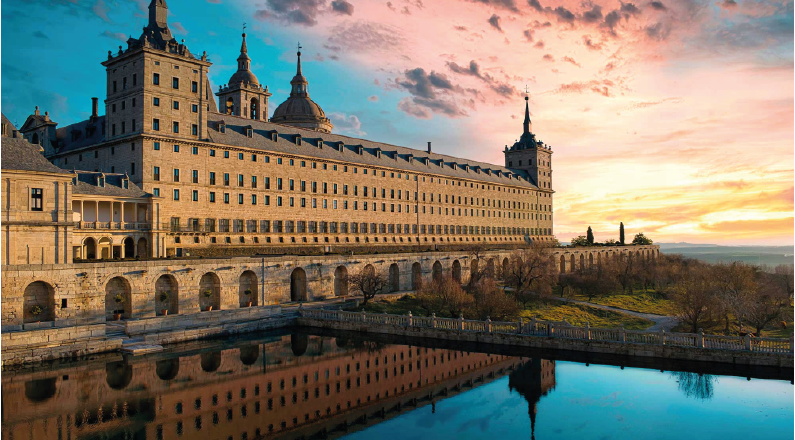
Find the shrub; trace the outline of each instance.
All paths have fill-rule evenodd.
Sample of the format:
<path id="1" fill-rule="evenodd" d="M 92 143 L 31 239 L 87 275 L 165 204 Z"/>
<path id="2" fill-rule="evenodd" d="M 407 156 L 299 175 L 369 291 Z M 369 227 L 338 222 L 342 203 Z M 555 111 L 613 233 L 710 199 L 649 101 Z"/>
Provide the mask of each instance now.
<path id="1" fill-rule="evenodd" d="M 117 294 L 114 296 L 114 300 L 116 303 L 120 303 L 124 301 L 124 296 L 121 294 Z"/>
<path id="2" fill-rule="evenodd" d="M 160 302 L 167 302 L 170 296 L 168 292 L 164 291 L 159 294 L 159 298 Z"/>
<path id="3" fill-rule="evenodd" d="M 38 305 L 33 305 L 30 309 L 30 313 L 35 316 L 36 316 L 40 315 L 43 311 L 42 307 Z"/>
<path id="4" fill-rule="evenodd" d="M 203 292 L 203 293 L 205 297 L 211 297 L 213 294 L 212 290 L 208 289 Z"/>

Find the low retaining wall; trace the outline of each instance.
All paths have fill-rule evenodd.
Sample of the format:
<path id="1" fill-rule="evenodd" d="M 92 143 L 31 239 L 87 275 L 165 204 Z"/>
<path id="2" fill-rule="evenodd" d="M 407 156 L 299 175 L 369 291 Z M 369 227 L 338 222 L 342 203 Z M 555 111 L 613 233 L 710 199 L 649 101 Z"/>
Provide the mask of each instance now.
<path id="1" fill-rule="evenodd" d="M 127 336 L 132 336 L 160 332 L 169 332 L 175 330 L 182 330 L 200 327 L 206 328 L 225 325 L 231 323 L 244 323 L 276 316 L 281 314 L 281 306 L 271 306 L 251 307 L 236 309 L 211 311 L 181 315 L 171 315 L 124 321 Z"/>
<path id="2" fill-rule="evenodd" d="M 338 330 L 379 333 L 414 337 L 549 349 L 685 360 L 789 368 L 793 368 L 793 352 L 789 341 L 780 340 L 787 343 L 786 350 L 775 348 L 779 352 L 739 350 L 727 343 L 732 338 L 726 337 L 727 345 L 724 349 L 677 345 L 687 337 L 698 338 L 699 335 L 631 332 L 620 329 L 599 329 L 571 327 L 561 328 L 556 336 L 554 325 L 544 328 L 543 333 L 539 332 L 537 325 L 546 326 L 550 323 L 494 323 L 490 321 L 471 321 L 425 317 L 419 317 L 320 310 L 300 310 L 296 325 Z M 612 340 L 596 340 L 592 334 L 601 334 Z M 701 335 L 701 345 L 706 338 L 725 338 Z M 666 336 L 672 338 L 670 344 L 666 346 Z M 636 334 L 647 335 L 639 338 Z"/>
<path id="3" fill-rule="evenodd" d="M 2 334 L 2 367 L 13 365 L 46 361 L 58 359 L 80 357 L 119 349 L 122 344 L 121 339 L 105 339 L 105 324 L 87 325 L 64 328 L 55 328 L 5 333 Z"/>
<path id="4" fill-rule="evenodd" d="M 144 342 L 148 344 L 164 345 L 197 340 L 227 336 L 244 333 L 268 330 L 291 326 L 295 324 L 295 318 L 283 318 L 276 317 L 268 319 L 241 323 L 230 323 L 223 325 L 217 325 L 170 331 L 162 331 L 155 333 L 144 335 Z"/>

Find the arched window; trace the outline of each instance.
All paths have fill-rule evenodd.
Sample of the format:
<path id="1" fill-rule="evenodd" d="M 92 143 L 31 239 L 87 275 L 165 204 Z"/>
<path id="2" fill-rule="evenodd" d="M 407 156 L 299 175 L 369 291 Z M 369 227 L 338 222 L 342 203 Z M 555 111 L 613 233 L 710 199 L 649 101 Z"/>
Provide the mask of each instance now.
<path id="1" fill-rule="evenodd" d="M 257 98 L 252 98 L 250 104 L 250 119 L 259 119 L 258 117 L 259 107 Z"/>

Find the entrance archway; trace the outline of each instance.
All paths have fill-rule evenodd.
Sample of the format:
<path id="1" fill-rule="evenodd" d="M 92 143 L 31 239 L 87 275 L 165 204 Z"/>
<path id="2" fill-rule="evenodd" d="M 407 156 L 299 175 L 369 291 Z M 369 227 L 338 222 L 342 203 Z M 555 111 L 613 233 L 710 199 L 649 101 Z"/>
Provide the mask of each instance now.
<path id="1" fill-rule="evenodd" d="M 55 317 L 55 305 L 54 290 L 52 286 L 42 281 L 36 281 L 28 285 L 25 289 L 23 295 L 23 323 L 27 323 L 43 321 L 54 321 Z"/>
<path id="2" fill-rule="evenodd" d="M 147 258 L 148 256 L 148 244 L 146 238 L 141 237 L 138 241 L 137 244 L 137 252 L 136 256 L 140 258 Z"/>
<path id="3" fill-rule="evenodd" d="M 461 283 L 461 265 L 459 261 L 458 260 L 454 260 L 452 264 L 452 277 L 456 282 Z"/>
<path id="4" fill-rule="evenodd" d="M 200 306 L 203 311 L 210 310 L 220 310 L 221 301 L 220 300 L 220 285 L 221 285 L 219 277 L 214 272 L 208 272 L 201 277 L 199 286 Z"/>
<path id="5" fill-rule="evenodd" d="M 123 277 L 117 276 L 108 281 L 105 288 L 105 310 L 106 320 L 110 321 L 114 319 L 114 314 L 120 314 L 122 319 L 129 319 L 131 314 L 131 288 L 129 282 Z"/>
<path id="6" fill-rule="evenodd" d="M 134 241 L 131 237 L 127 237 L 123 240 L 123 244 L 124 254 L 123 253 L 124 258 L 133 258 L 135 255 L 135 245 Z"/>
<path id="7" fill-rule="evenodd" d="M 422 286 L 422 270 L 420 262 L 415 262 L 412 266 L 412 290 L 419 290 Z"/>
<path id="8" fill-rule="evenodd" d="M 253 306 L 258 306 L 258 281 L 254 271 L 248 270 L 242 273 L 239 279 L 239 303 L 240 307 L 248 306 L 248 302 Z"/>
<path id="9" fill-rule="evenodd" d="M 395 292 L 400 290 L 400 282 L 399 267 L 397 263 L 390 264 L 389 273 L 389 292 Z"/>
<path id="10" fill-rule="evenodd" d="M 561 255 L 560 258 L 560 273 L 565 273 L 566 271 L 566 267 L 565 256 Z"/>
<path id="11" fill-rule="evenodd" d="M 163 315 L 163 310 L 166 310 L 168 315 L 177 314 L 179 313 L 179 297 L 178 284 L 176 280 L 172 275 L 164 274 L 159 277 L 155 283 L 155 312 L 157 316 Z"/>
<path id="12" fill-rule="evenodd" d="M 335 269 L 334 276 L 334 296 L 348 296 L 348 272 L 346 266 L 339 266 Z"/>
<path id="13" fill-rule="evenodd" d="M 442 276 L 442 266 L 440 262 L 436 260 L 432 266 L 432 279 L 435 280 L 441 280 Z"/>
<path id="14" fill-rule="evenodd" d="M 307 301 L 307 278 L 306 273 L 303 268 L 297 268 L 291 273 L 290 286 L 291 301 Z"/>
<path id="15" fill-rule="evenodd" d="M 94 238 L 89 237 L 84 240 L 83 246 L 82 259 L 96 259 L 98 256 L 96 251 L 97 247 L 96 242 Z"/>

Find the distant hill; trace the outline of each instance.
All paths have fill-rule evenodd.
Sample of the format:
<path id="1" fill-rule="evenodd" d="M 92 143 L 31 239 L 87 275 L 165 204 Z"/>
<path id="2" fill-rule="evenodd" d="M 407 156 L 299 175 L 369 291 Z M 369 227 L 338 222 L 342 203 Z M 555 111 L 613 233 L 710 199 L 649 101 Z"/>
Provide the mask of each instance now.
<path id="1" fill-rule="evenodd" d="M 728 263 L 738 261 L 758 265 L 764 265 L 775 266 L 781 264 L 793 264 L 793 256 L 795 252 L 795 246 L 724 246 L 712 244 L 668 243 L 655 243 L 660 245 L 661 253 L 677 254 L 711 263 L 724 262 Z"/>

